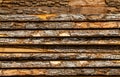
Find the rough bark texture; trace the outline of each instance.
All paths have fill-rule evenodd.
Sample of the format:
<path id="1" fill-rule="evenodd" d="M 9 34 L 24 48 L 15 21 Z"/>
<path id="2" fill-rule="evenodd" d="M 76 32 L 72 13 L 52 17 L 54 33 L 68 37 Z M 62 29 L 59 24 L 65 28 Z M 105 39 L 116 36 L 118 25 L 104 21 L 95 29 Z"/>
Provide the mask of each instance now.
<path id="1" fill-rule="evenodd" d="M 32 30 L 37 29 L 43 29 L 44 30 L 49 29 L 47 30 L 52 29 L 62 29 L 60 30 L 65 29 L 93 29 L 97 28 L 101 29 L 110 28 L 111 29 L 116 28 L 120 28 L 120 23 L 118 22 L 53 22 L 55 23 L 51 22 L 0 22 L 0 28 L 1 30 L 6 29 L 34 29 Z"/>
<path id="2" fill-rule="evenodd" d="M 54 0 L 40 0 L 42 1 L 37 0 L 31 1 L 33 0 L 18 0 L 20 1 L 16 0 L 1 0 L 0 3 L 1 3 L 0 6 L 1 7 L 3 8 L 0 8 L 0 13 L 3 14 L 52 14 L 57 13 L 55 14 L 66 13 L 71 13 L 75 14 L 79 13 L 84 14 L 97 14 L 112 13 L 119 13 L 119 8 L 115 8 L 120 6 L 119 2 L 120 4 L 119 0 L 96 0 L 98 1 L 92 0 L 56 0 L 58 1 Z M 99 10 L 100 9 L 102 10 Z"/>
<path id="3" fill-rule="evenodd" d="M 34 61 L 48 61 L 52 60 L 50 61 L 63 60 L 61 61 L 70 60 L 74 60 L 72 61 L 76 60 L 80 60 L 84 61 L 86 58 L 89 62 L 89 60 L 119 60 L 120 56 L 119 56 L 120 54 L 119 53 L 115 53 L 112 49 L 111 52 L 112 53 L 105 52 L 103 53 L 99 51 L 100 52 L 95 52 L 95 53 L 91 51 L 92 52 L 86 53 L 88 52 L 84 53 L 75 52 L 77 53 L 73 52 L 69 53 L 58 52 L 60 53 L 54 53 L 50 52 L 46 53 L 39 52 L 38 54 L 38 52 L 34 53 L 35 52 L 29 53 L 23 53 L 25 52 L 19 53 L 15 53 L 17 52 L 11 53 L 4 53 L 4 52 L 0 54 L 0 60 L 3 61 L 23 61 L 21 60 L 26 61 L 30 60 L 32 61 L 36 60 Z M 94 61 L 93 62 L 94 64 Z"/>
<path id="4" fill-rule="evenodd" d="M 120 36 L 120 30 L 119 29 L 116 29 L 112 30 L 16 30 L 12 31 L 14 30 L 8 31 L 0 31 L 0 37 L 76 37 L 74 36 L 79 37 L 83 37 L 81 36 L 86 37 L 91 37 L 96 36 L 96 37 L 100 36 L 98 37 L 103 36 Z"/>
<path id="5" fill-rule="evenodd" d="M 118 0 L 106 0 L 106 3 L 110 6 L 115 7 L 119 9 L 120 7 L 120 1 Z"/>
<path id="6" fill-rule="evenodd" d="M 0 47 L 1 51 L 0 50 L 1 54 L 3 51 L 3 53 L 7 52 L 11 53 L 9 52 L 13 53 L 11 52 L 42 52 L 47 53 L 45 52 L 50 53 L 48 52 L 53 53 L 51 52 L 56 53 L 62 53 L 60 52 L 67 53 L 77 53 L 75 52 L 80 53 L 87 53 L 85 52 L 90 53 L 98 53 L 96 52 L 100 53 L 98 52 L 103 53 L 113 53 L 118 54 L 120 51 L 119 44 L 118 46 L 116 45 L 96 45 L 98 44 L 94 45 L 65 45 L 67 46 L 63 45 L 53 45 L 55 44 L 51 45 L 31 45 L 27 44 L 29 45 L 17 45 L 19 46 L 15 45 L 1 45 L 1 49 Z"/>
<path id="7" fill-rule="evenodd" d="M 0 76 L 8 76 L 37 77 L 52 76 L 59 77 L 60 75 L 63 77 L 70 77 L 71 75 L 81 77 L 91 77 L 96 76 L 94 77 L 113 76 L 120 77 L 120 0 L 0 0 Z"/>
<path id="8" fill-rule="evenodd" d="M 115 21 L 113 20 L 118 21 L 120 20 L 120 14 L 42 14 L 40 15 L 0 15 L 0 21 L 12 21 L 23 22 L 27 21 L 25 22 L 29 21 L 33 22 L 37 22 L 40 21 L 38 22 L 43 21 L 60 21 L 58 22 L 63 21 L 79 21 L 77 22 L 82 21 Z"/>

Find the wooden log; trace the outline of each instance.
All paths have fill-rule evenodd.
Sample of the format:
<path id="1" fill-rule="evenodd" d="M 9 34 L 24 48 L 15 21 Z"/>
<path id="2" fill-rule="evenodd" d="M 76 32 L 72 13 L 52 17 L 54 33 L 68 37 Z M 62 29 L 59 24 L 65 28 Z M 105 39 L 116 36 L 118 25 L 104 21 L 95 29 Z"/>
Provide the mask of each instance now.
<path id="1" fill-rule="evenodd" d="M 64 6 L 58 7 L 54 6 L 54 7 L 43 6 L 37 7 L 32 6 L 34 7 L 28 7 L 20 6 L 22 7 L 14 6 L 8 6 L 8 5 L 7 3 L 4 7 L 4 4 L 1 8 L 0 6 L 0 14 L 4 15 L 8 14 L 6 15 L 15 14 L 29 14 L 27 15 L 36 14 L 36 15 L 43 14 L 67 14 L 69 12 L 69 8 Z M 7 7 L 6 8 L 6 6 L 7 6 Z M 33 11 L 33 9 L 34 9 L 34 10 Z"/>
<path id="2" fill-rule="evenodd" d="M 58 1 L 52 0 L 48 1 L 50 0 L 43 1 L 45 0 L 38 1 L 40 0 L 33 0 L 35 1 L 27 0 L 22 1 L 24 0 L 4 0 L 2 4 L 0 5 L 2 6 L 6 6 L 4 5 L 9 6 L 25 6 L 23 7 L 28 6 L 26 7 L 32 6 L 30 7 L 35 6 L 33 7 L 38 6 L 50 6 L 48 7 L 52 6 L 50 7 L 55 6 L 57 7 L 62 6 L 67 6 L 69 1 L 67 0 L 61 0 L 63 1 L 59 0 Z"/>
<path id="3" fill-rule="evenodd" d="M 79 14 L 77 13 L 82 14 L 102 14 L 111 13 L 116 14 L 114 13 L 119 13 L 120 8 L 115 8 L 118 7 L 119 7 L 119 1 L 115 2 L 117 1 L 101 0 L 94 1 L 88 0 L 80 0 L 82 1 L 78 0 L 59 0 L 55 1 L 53 0 L 43 1 L 45 0 L 40 1 L 36 0 L 32 1 L 26 0 L 22 1 L 22 0 L 4 0 L 0 2 L 0 14 L 55 14 L 66 13 Z M 111 3 L 112 1 L 112 5 Z M 116 4 L 117 2 L 117 6 Z M 34 11 L 33 9 L 34 7 Z M 99 10 L 100 9 L 102 10 Z"/>
<path id="4" fill-rule="evenodd" d="M 0 31 L 0 37 L 99 37 L 103 36 L 101 37 L 106 36 L 112 36 L 110 37 L 114 36 L 112 37 L 116 36 L 120 36 L 120 30 L 118 29 L 114 29 L 112 30 L 14 30 L 4 31 Z"/>
<path id="5" fill-rule="evenodd" d="M 87 53 L 88 52 L 84 53 L 86 52 L 80 53 L 51 53 L 53 52 L 49 53 L 19 53 L 21 52 L 17 53 L 7 53 L 3 52 L 5 53 L 0 53 L 0 61 L 23 61 L 21 60 L 26 61 L 51 61 L 49 60 L 53 61 L 58 60 L 64 60 L 62 61 L 69 60 L 119 60 L 120 58 L 120 53 L 118 52 L 116 52 L 110 53 L 111 52 L 107 53 L 109 52 L 103 53 L 98 52 L 92 53 L 94 52 L 89 53 L 91 52 Z M 111 51 L 113 51 L 112 49 Z"/>
<path id="6" fill-rule="evenodd" d="M 119 21 L 120 19 L 120 14 L 86 14 L 88 15 L 82 14 L 72 14 L 68 13 L 70 14 L 47 14 L 33 15 L 16 15 L 18 14 L 14 15 L 0 15 L 0 21 Z"/>
<path id="7" fill-rule="evenodd" d="M 69 61 L 65 60 L 67 61 L 56 60 L 58 61 L 0 61 L 0 66 L 1 64 L 0 68 L 2 69 L 3 68 L 13 69 L 14 68 L 18 69 L 17 68 L 23 69 L 21 68 L 33 68 L 31 69 L 38 68 L 36 69 L 41 68 L 86 68 L 93 67 L 97 68 L 98 66 L 98 68 L 103 67 L 120 67 L 120 60 L 105 61 L 101 60 L 103 61 L 93 61 L 95 60 L 91 61 L 87 61 L 87 60 L 82 61 L 78 60 L 79 61 L 71 61 L 73 60 Z"/>
<path id="8" fill-rule="evenodd" d="M 88 75 L 86 76 L 91 75 L 89 76 L 100 75 L 106 76 L 110 75 L 108 76 L 116 75 L 120 75 L 120 69 L 116 68 L 103 68 L 105 69 L 97 68 L 89 68 L 91 69 L 87 68 L 82 68 L 80 69 L 0 69 L 0 76 L 15 76 L 20 75 L 18 76 L 27 75 L 40 75 L 38 76 L 45 75 L 50 76 L 54 76 L 58 75 L 56 76 L 61 75 Z"/>
<path id="9" fill-rule="evenodd" d="M 0 38 L 0 45 L 120 45 L 120 39 L 118 38 Z"/>
<path id="10" fill-rule="evenodd" d="M 29 53 L 27 52 L 31 53 L 30 52 L 35 53 L 39 52 L 37 53 L 43 52 L 47 53 L 52 52 L 56 53 L 56 52 L 60 53 L 64 52 L 73 53 L 78 53 L 76 52 L 81 53 L 87 53 L 85 52 L 90 53 L 119 53 L 120 51 L 120 50 L 119 46 L 109 45 L 111 46 L 108 45 L 104 46 L 100 45 L 102 46 L 98 45 L 100 46 L 96 45 L 85 45 L 87 46 L 81 45 L 71 45 L 73 46 L 65 45 L 61 46 L 63 45 L 55 45 L 51 46 L 51 45 L 46 46 L 48 45 L 44 46 L 38 46 L 40 45 L 32 46 L 34 45 L 28 46 L 24 46 L 26 45 L 20 46 L 14 45 L 8 46 L 2 45 L 4 46 L 0 46 L 0 51 L 1 53 L 5 53 L 9 52 L 10 54 L 10 52 L 15 53 L 15 52 L 20 53 L 22 52 L 27 53 L 25 52 Z"/>
<path id="11" fill-rule="evenodd" d="M 19 14 L 25 14 L 29 15 L 34 14 L 38 15 L 41 14 L 69 14 L 67 13 L 74 14 L 107 14 L 105 13 L 110 14 L 110 13 L 114 14 L 118 13 L 119 15 L 119 11 L 120 9 L 114 8 L 116 7 L 112 7 L 100 6 L 101 7 L 95 6 L 88 6 L 90 5 L 86 6 L 75 7 L 67 6 L 62 6 L 58 7 L 54 6 L 53 7 L 43 6 L 37 7 L 39 6 L 35 7 L 34 6 L 32 7 L 28 6 L 30 7 L 25 6 L 27 7 L 22 6 L 18 7 L 19 6 L 8 6 L 8 4 L 5 5 L 1 6 L 0 7 L 0 14 L 4 15 Z M 99 10 L 100 9 L 102 10 Z M 95 10 L 97 11 L 94 11 Z"/>
<path id="12" fill-rule="evenodd" d="M 107 29 L 105 28 L 109 29 L 120 28 L 119 22 L 118 22 L 112 21 L 114 22 L 0 22 L 0 29 L 2 30 L 6 30 L 6 29 L 10 30 L 17 29 L 45 29 L 43 30 L 50 29 L 48 30 L 53 29 L 62 29 L 60 30 L 65 29 Z"/>

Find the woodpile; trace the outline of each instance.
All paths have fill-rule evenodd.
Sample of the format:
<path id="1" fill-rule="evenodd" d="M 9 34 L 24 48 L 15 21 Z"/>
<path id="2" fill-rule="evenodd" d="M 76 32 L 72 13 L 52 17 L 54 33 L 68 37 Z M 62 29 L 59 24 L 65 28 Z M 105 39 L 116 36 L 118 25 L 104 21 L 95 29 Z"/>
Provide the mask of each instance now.
<path id="1" fill-rule="evenodd" d="M 86 77 L 91 77 L 96 76 L 94 77 L 109 76 L 120 76 L 120 19 L 120 0 L 0 0 L 0 76 L 15 76 L 30 77 L 55 76 L 55 77 L 60 76 L 65 76 L 69 77 L 73 76 Z"/>

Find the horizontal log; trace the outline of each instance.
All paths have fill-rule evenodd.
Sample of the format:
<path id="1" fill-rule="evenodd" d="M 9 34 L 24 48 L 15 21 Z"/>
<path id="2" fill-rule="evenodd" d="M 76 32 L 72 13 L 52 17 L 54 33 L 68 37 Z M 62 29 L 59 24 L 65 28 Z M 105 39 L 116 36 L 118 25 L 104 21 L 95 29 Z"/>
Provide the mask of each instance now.
<path id="1" fill-rule="evenodd" d="M 31 6 L 35 7 L 36 6 L 67 6 L 69 1 L 67 0 L 61 0 L 63 1 L 59 0 L 55 1 L 56 0 L 49 0 L 51 1 L 47 0 L 48 1 L 40 0 L 42 1 L 36 0 L 33 1 L 27 0 L 22 1 L 24 0 L 3 0 L 1 4 L 1 6 L 10 6 L 8 7 L 12 6 L 10 7 L 15 6 L 27 6 L 27 7 Z"/>
<path id="2" fill-rule="evenodd" d="M 21 45 L 120 45 L 120 39 L 118 38 L 0 38 L 0 45 L 16 45 L 14 44 Z"/>
<path id="3" fill-rule="evenodd" d="M 93 75 L 91 76 L 96 75 L 107 75 L 105 76 L 112 75 L 120 75 L 120 71 L 119 73 L 120 69 L 116 68 L 118 69 L 113 68 L 109 69 L 111 68 L 98 69 L 100 68 L 94 69 L 96 68 L 91 69 L 93 68 L 89 69 L 86 69 L 84 68 L 82 69 L 0 69 L 0 76 L 9 76 L 20 75 L 18 76 L 27 75 L 50 75 L 48 76 L 52 75 L 50 76 L 58 75 L 56 76 L 61 75 Z"/>
<path id="4" fill-rule="evenodd" d="M 25 60 L 29 61 L 27 60 L 34 61 L 38 61 L 36 60 L 42 61 L 44 60 L 47 61 L 53 60 L 51 61 L 58 60 L 114 60 L 112 59 L 117 60 L 119 60 L 120 58 L 120 53 L 114 53 L 116 52 L 112 53 L 106 53 L 108 52 L 104 53 L 98 53 L 100 52 L 92 53 L 93 52 L 89 53 L 54 53 L 50 52 L 52 53 L 0 53 L 0 60 L 3 61 L 20 61 Z"/>
<path id="5" fill-rule="evenodd" d="M 86 14 L 88 15 L 84 14 L 73 14 L 67 13 L 69 14 L 47 14 L 33 15 L 0 15 L 0 21 L 119 21 L 120 19 L 120 14 Z"/>
<path id="6" fill-rule="evenodd" d="M 77 7 L 65 6 L 61 6 L 57 5 L 60 7 L 53 6 L 53 7 L 46 6 L 42 6 L 38 7 L 40 6 L 34 7 L 35 6 L 32 7 L 28 6 L 30 7 L 24 6 L 26 7 L 22 6 L 18 7 L 19 6 L 8 6 L 8 4 L 1 6 L 0 9 L 0 14 L 4 15 L 9 14 L 9 15 L 14 14 L 27 14 L 28 15 L 35 14 L 39 15 L 40 14 L 69 14 L 67 13 L 76 14 L 107 14 L 105 13 L 109 14 L 112 13 L 113 14 L 117 14 L 115 13 L 119 14 L 119 11 L 120 9 L 118 9 L 114 7 L 105 7 L 101 6 L 103 7 L 99 6 L 101 7 L 97 6 L 84 6 L 86 7 L 82 6 Z M 99 10 L 100 9 L 102 10 Z M 94 11 L 95 10 L 97 11 Z"/>
<path id="7" fill-rule="evenodd" d="M 33 68 L 31 69 L 36 68 L 85 68 L 88 67 L 86 68 L 93 67 L 99 67 L 97 68 L 102 67 L 120 67 L 120 60 L 106 61 L 90 61 L 84 60 L 86 61 L 82 61 L 78 60 L 80 61 L 0 61 L 0 66 L 1 64 L 0 68 L 2 69 L 3 68 L 11 68 L 9 69 L 14 68 Z"/>
<path id="8" fill-rule="evenodd" d="M 69 11 L 69 7 L 62 6 L 60 7 L 54 7 L 56 6 L 52 7 L 47 6 L 33 7 L 35 6 L 31 7 L 26 7 L 22 6 L 22 7 L 15 6 L 11 6 L 11 7 L 7 5 L 9 7 L 4 6 L 0 7 L 0 14 L 4 15 L 8 14 L 6 15 L 10 14 L 8 15 L 13 14 L 29 14 L 27 15 L 35 14 L 39 15 L 40 14 L 67 14 Z"/>
<path id="9" fill-rule="evenodd" d="M 107 46 L 102 46 L 98 45 L 100 46 L 95 45 L 91 45 L 87 46 L 81 45 L 82 46 L 79 45 L 75 46 L 77 45 L 69 46 L 69 45 L 67 46 L 65 45 L 66 46 L 62 45 L 64 46 L 60 45 L 49 46 L 51 45 L 46 46 L 42 46 L 36 45 L 38 46 L 31 46 L 33 45 L 29 46 L 24 46 L 26 45 L 20 46 L 14 45 L 8 46 L 2 45 L 4 46 L 0 46 L 0 51 L 1 53 L 10 52 L 8 53 L 12 52 L 16 53 L 14 52 L 30 52 L 28 53 L 33 52 L 33 53 L 40 52 L 48 52 L 46 53 L 53 52 L 72 52 L 70 53 L 74 52 L 73 53 L 79 52 L 84 53 L 88 52 L 89 53 L 98 53 L 96 52 L 100 53 L 98 52 L 103 53 L 119 53 L 120 51 L 120 50 L 119 46 L 109 45 L 111 46 L 105 45 Z"/>
<path id="10" fill-rule="evenodd" d="M 99 5 L 99 6 L 102 5 L 105 6 L 105 0 L 99 0 L 99 1 L 90 1 L 90 0 L 87 0 L 87 1 L 77 1 L 77 0 L 57 0 L 56 2 L 55 0 L 51 0 L 49 1 L 49 0 L 48 1 L 41 0 L 40 2 L 39 0 L 34 0 L 35 1 L 25 0 L 25 1 L 22 1 L 22 0 L 4 0 L 2 1 L 1 7 L 2 5 L 8 4 L 8 5 L 11 5 L 11 6 L 28 6 L 29 4 L 31 4 L 31 6 L 50 6 L 51 5 L 51 6 L 57 6 L 57 5 L 65 6 L 65 3 L 66 5 L 76 5 L 77 4 L 78 5 L 78 3 L 81 3 L 81 4 L 79 4 L 80 6 L 88 6 L 88 5 L 91 5 L 91 6 L 96 6 L 96 5 Z M 77 3 L 77 2 L 79 2 Z M 94 2 L 94 3 L 93 3 Z M 82 4 L 83 3 L 83 4 Z"/>
<path id="11" fill-rule="evenodd" d="M 119 7 L 119 2 L 111 1 L 110 3 L 110 1 L 102 0 L 93 1 L 89 0 L 85 1 L 87 0 L 78 1 L 80 0 L 61 0 L 63 1 L 59 0 L 55 1 L 53 0 L 43 1 L 45 0 L 40 1 L 36 0 L 32 1 L 26 0 L 22 1 L 22 0 L 4 0 L 0 2 L 0 14 L 56 14 L 65 13 L 84 14 L 99 14 L 112 13 L 116 14 L 114 13 L 119 13 L 120 8 L 115 8 L 118 7 Z M 117 2 L 117 6 L 116 4 Z M 112 5 L 111 3 L 112 2 Z M 100 9 L 102 10 L 99 10 Z M 97 11 L 94 11 L 95 10 Z"/>
<path id="12" fill-rule="evenodd" d="M 116 29 L 112 30 L 14 30 L 4 31 L 0 31 L 0 37 L 98 37 L 103 36 L 101 37 L 106 36 L 120 36 L 120 30 L 119 29 Z"/>
<path id="13" fill-rule="evenodd" d="M 113 28 L 120 28 L 119 22 L 114 22 L 116 21 L 112 22 L 0 22 L 0 28 L 1 30 L 6 29 L 12 29 L 10 30 L 15 29 L 89 29 L 100 28 L 98 29 L 108 28 L 112 29 Z"/>

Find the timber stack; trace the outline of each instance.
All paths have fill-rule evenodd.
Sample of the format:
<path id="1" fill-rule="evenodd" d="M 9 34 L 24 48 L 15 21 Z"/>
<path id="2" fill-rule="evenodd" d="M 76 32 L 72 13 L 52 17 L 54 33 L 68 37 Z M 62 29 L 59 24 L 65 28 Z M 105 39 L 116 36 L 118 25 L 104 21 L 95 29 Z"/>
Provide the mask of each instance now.
<path id="1" fill-rule="evenodd" d="M 120 76 L 120 19 L 120 0 L 0 0 L 0 76 L 29 76 L 37 77 L 44 76 L 68 76 L 66 77 L 73 76 L 90 77 L 96 76 L 94 77 L 101 76 Z"/>

